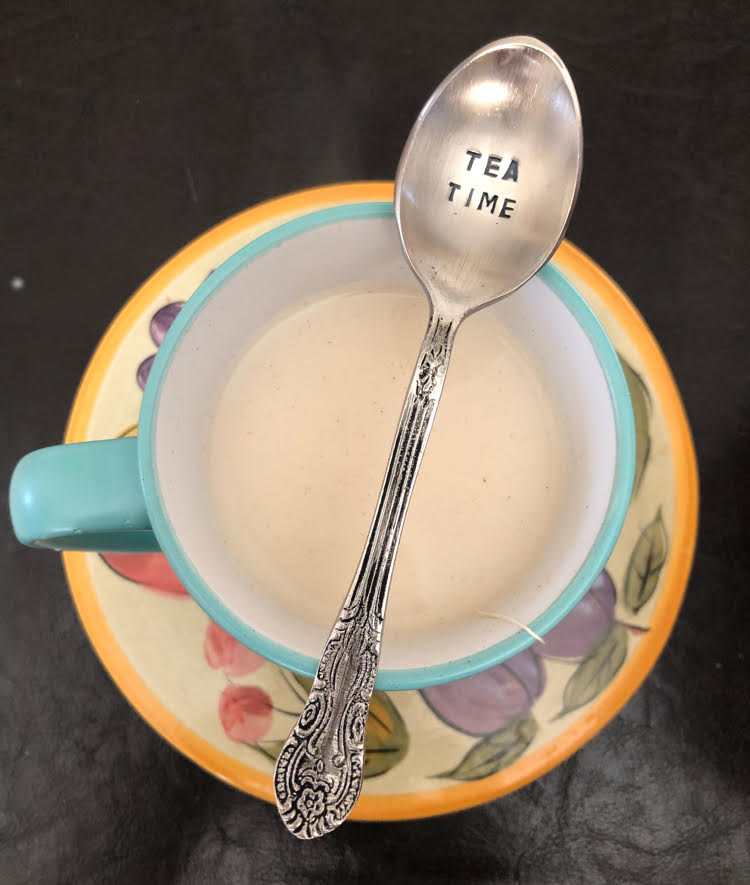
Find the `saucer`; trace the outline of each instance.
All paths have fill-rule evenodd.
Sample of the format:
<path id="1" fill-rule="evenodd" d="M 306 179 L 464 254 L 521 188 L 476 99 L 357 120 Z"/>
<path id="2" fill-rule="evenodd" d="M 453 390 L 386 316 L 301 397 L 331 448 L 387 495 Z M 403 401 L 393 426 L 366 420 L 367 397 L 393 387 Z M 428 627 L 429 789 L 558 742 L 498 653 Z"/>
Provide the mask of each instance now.
<path id="1" fill-rule="evenodd" d="M 637 433 L 636 472 L 633 494 L 620 537 L 605 568 L 576 608 L 541 641 L 504 663 L 466 679 L 417 691 L 375 692 L 368 722 L 364 788 L 352 816 L 364 820 L 396 820 L 446 813 L 485 802 L 523 786 L 563 761 L 606 725 L 643 682 L 669 636 L 686 587 L 696 539 L 698 499 L 697 468 L 689 429 L 680 397 L 662 353 L 640 315 L 618 286 L 586 255 L 565 240 L 552 261 L 586 299 L 599 318 L 619 354 L 631 394 Z M 67 552 L 63 558 L 70 589 L 88 637 L 112 678 L 139 713 L 182 753 L 224 781 L 264 800 L 273 801 L 272 764 L 307 697 L 310 682 L 264 660 L 212 623 L 182 587 L 161 554 L 100 554 Z M 258 235 L 306 212 L 343 204 L 392 198 L 392 182 L 368 182 L 328 186 L 280 197 L 238 214 L 199 237 L 161 267 L 126 303 L 100 342 L 83 377 L 69 418 L 66 443 L 136 434 L 141 395 L 155 353 L 180 306 L 218 265 Z"/>

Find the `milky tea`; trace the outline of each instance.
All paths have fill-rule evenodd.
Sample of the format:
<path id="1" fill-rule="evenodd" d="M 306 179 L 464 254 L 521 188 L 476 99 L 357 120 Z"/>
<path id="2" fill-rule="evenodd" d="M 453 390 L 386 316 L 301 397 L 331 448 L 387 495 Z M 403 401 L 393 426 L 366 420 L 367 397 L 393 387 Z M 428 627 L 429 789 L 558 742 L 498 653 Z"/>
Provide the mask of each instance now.
<path id="1" fill-rule="evenodd" d="M 396 427 L 428 318 L 428 303 L 422 295 L 383 288 L 340 292 L 302 303 L 259 334 L 235 365 L 220 395 L 209 439 L 210 488 L 216 518 L 228 553 L 261 589 L 302 619 L 329 628 L 354 576 L 375 507 Z M 519 577 L 527 571 L 559 522 L 569 471 L 570 457 L 561 418 L 536 366 L 494 311 L 481 311 L 465 321 L 458 333 L 442 398 L 406 518 L 389 597 L 386 634 L 398 640 L 490 610 L 502 613 L 503 595 L 511 598 Z"/>

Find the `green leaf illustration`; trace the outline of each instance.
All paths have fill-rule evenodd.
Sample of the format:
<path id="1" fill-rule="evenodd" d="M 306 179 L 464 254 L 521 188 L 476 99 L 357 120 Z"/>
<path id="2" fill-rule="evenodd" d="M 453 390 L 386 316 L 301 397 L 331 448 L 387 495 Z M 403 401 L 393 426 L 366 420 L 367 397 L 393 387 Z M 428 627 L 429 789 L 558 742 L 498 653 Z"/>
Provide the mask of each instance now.
<path id="1" fill-rule="evenodd" d="M 376 690 L 373 694 L 368 717 L 365 742 L 364 778 L 374 777 L 384 773 L 392 768 L 403 759 L 408 750 L 410 738 L 404 720 L 389 695 L 385 692 Z M 294 674 L 294 678 L 307 694 L 311 690 L 313 679 Z"/>
<path id="2" fill-rule="evenodd" d="M 655 591 L 662 568 L 666 560 L 668 549 L 668 540 L 660 507 L 654 519 L 642 532 L 632 553 L 627 567 L 624 588 L 624 602 L 632 612 L 637 613 L 649 600 Z"/>
<path id="3" fill-rule="evenodd" d="M 363 774 L 365 778 L 373 777 L 388 771 L 404 758 L 409 746 L 409 736 L 403 719 L 387 692 L 375 691 L 371 702 L 366 731 L 364 768 Z"/>
<path id="4" fill-rule="evenodd" d="M 601 640 L 580 663 L 566 684 L 563 696 L 563 709 L 559 716 L 564 715 L 583 706 L 591 701 L 608 685 L 619 670 L 627 656 L 628 636 L 626 625 L 614 621 Z"/>
<path id="5" fill-rule="evenodd" d="M 137 435 L 138 427 L 138 422 L 129 426 L 118 434 L 118 438 L 131 437 Z"/>
<path id="6" fill-rule="evenodd" d="M 651 448 L 650 429 L 650 420 L 652 408 L 652 403 L 649 391 L 641 376 L 632 368 L 622 356 L 618 354 L 629 392 L 633 411 L 636 435 L 636 447 L 635 468 L 633 486 L 633 496 L 638 492 L 649 457 Z"/>
<path id="7" fill-rule="evenodd" d="M 521 756 L 534 739 L 538 728 L 536 720 L 531 714 L 522 714 L 512 720 L 502 728 L 476 742 L 454 769 L 436 776 L 461 780 L 476 780 L 487 777 L 508 766 Z"/>
<path id="8" fill-rule="evenodd" d="M 308 695 L 312 687 L 313 683 L 313 679 L 296 673 L 291 674 L 297 683 L 302 687 L 304 691 L 304 695 Z"/>
<path id="9" fill-rule="evenodd" d="M 270 761 L 275 763 L 276 760 L 284 745 L 285 741 L 280 740 L 272 741 L 263 740 L 249 745 L 263 754 Z"/>

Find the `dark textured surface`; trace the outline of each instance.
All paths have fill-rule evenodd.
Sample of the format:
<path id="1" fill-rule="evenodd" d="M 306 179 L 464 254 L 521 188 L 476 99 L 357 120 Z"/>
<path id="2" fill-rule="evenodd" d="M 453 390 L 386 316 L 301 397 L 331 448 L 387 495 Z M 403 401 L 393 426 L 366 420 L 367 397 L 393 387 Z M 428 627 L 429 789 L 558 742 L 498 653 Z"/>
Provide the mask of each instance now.
<path id="1" fill-rule="evenodd" d="M 549 41 L 567 61 L 580 93 L 586 140 L 585 178 L 569 236 L 602 264 L 629 292 L 660 340 L 682 390 L 695 434 L 702 479 L 702 524 L 694 573 L 676 629 L 654 672 L 620 716 L 573 758 L 526 789 L 481 808 L 431 821 L 346 827 L 318 844 L 296 844 L 286 836 L 273 808 L 222 785 L 171 750 L 130 708 L 99 664 L 81 631 L 56 556 L 20 548 L 5 523 L 0 580 L 0 883 L 20 883 L 567 882 L 732 883 L 750 881 L 750 829 L 748 511 L 750 388 L 748 381 L 748 160 L 750 85 L 746 4 L 716 0 L 631 3 L 378 2 L 236 0 L 109 3 L 5 0 L 0 5 L 0 69 L 2 76 L 0 377 L 2 385 L 2 477 L 25 451 L 60 440 L 75 386 L 103 329 L 130 292 L 175 249 L 217 221 L 268 196 L 335 180 L 391 177 L 413 118 L 436 83 L 459 60 L 495 36 L 527 32 Z M 20 292 L 9 286 L 14 275 L 26 280 Z"/>

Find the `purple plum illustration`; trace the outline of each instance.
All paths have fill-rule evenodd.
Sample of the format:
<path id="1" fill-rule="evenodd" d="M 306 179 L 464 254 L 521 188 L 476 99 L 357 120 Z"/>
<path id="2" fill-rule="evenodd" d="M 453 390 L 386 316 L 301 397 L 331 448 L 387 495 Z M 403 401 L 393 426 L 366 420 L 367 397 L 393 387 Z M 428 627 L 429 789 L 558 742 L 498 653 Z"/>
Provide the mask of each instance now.
<path id="1" fill-rule="evenodd" d="M 155 353 L 142 361 L 138 367 L 137 372 L 137 380 L 139 387 L 144 390 L 155 358 Z"/>
<path id="2" fill-rule="evenodd" d="M 168 331 L 184 304 L 184 302 L 171 302 L 157 311 L 152 318 L 150 324 L 150 333 L 153 341 L 157 348 L 161 345 Z"/>
<path id="3" fill-rule="evenodd" d="M 169 303 L 155 312 L 150 322 L 149 330 L 152 339 L 157 348 L 161 345 L 174 320 L 184 305 L 182 301 Z M 142 361 L 138 367 L 136 376 L 139 387 L 144 390 L 155 358 L 155 354 L 149 356 Z"/>
<path id="4" fill-rule="evenodd" d="M 546 676 L 543 663 L 532 649 L 526 649 L 507 661 L 478 674 L 459 680 L 422 689 L 421 694 L 434 713 L 447 724 L 467 734 L 483 736 L 496 732 L 516 717 L 529 711 L 535 701 L 543 692 Z"/>
<path id="5" fill-rule="evenodd" d="M 564 619 L 544 636 L 544 643 L 537 644 L 535 648 L 538 653 L 544 656 L 573 659 L 584 657 L 601 639 L 613 621 L 616 601 L 616 588 L 608 572 L 604 569 L 595 580 L 585 595 Z"/>

